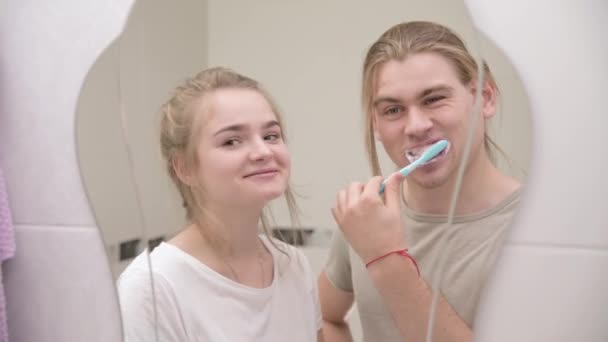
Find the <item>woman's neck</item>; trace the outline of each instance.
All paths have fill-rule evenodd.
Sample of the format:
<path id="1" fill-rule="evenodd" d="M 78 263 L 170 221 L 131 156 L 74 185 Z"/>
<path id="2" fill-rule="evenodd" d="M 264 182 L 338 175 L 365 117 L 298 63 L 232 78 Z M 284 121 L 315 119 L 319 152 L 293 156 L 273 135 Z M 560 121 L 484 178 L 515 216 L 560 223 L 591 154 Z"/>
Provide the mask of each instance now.
<path id="1" fill-rule="evenodd" d="M 272 254 L 258 236 L 258 224 L 261 212 L 238 210 L 232 211 L 228 210 L 220 211 L 208 208 L 212 218 L 200 223 L 192 223 L 169 242 L 224 276 L 242 284 L 259 288 L 269 286 L 273 278 L 273 261 Z"/>
<path id="2" fill-rule="evenodd" d="M 202 234 L 203 239 L 202 243 L 213 248 L 225 258 L 234 259 L 248 258 L 256 255 L 260 253 L 261 242 L 258 236 L 259 234 L 258 227 L 260 218 L 262 213 L 262 209 L 257 209 L 225 206 L 220 208 L 209 207 L 207 209 L 211 219 L 204 222 L 200 222 L 196 227 Z"/>

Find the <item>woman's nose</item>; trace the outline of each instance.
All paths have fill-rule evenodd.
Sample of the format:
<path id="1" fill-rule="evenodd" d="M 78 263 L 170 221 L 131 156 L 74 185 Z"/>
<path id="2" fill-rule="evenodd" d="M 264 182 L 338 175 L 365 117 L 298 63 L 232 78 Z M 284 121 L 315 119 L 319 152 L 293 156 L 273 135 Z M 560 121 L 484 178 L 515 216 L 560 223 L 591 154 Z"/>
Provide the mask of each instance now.
<path id="1" fill-rule="evenodd" d="M 261 160 L 265 160 L 271 157 L 272 155 L 272 151 L 265 140 L 263 139 L 256 139 L 252 145 L 250 154 L 250 158 L 255 161 Z"/>

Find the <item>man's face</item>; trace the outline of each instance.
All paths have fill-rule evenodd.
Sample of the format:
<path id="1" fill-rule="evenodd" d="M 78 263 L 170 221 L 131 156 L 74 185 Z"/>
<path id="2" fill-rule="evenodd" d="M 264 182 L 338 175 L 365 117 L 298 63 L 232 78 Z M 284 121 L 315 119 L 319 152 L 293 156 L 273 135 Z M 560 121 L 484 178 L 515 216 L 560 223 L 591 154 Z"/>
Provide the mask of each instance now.
<path id="1" fill-rule="evenodd" d="M 475 98 L 475 89 L 472 84 L 463 85 L 458 76 L 453 65 L 444 57 L 435 53 L 419 53 L 410 56 L 403 60 L 391 60 L 380 67 L 377 79 L 377 85 L 373 98 L 373 122 L 376 136 L 382 143 L 387 153 L 396 165 L 401 168 L 412 162 L 428 147 L 439 140 L 446 139 L 451 143 L 440 155 L 427 164 L 417 169 L 407 179 L 424 188 L 433 188 L 443 185 L 456 171 L 463 154 L 473 106 Z M 484 132 L 483 120 L 479 120 L 474 133 L 469 161 L 475 158 L 475 154 L 483 148 Z M 494 114 L 493 101 L 489 106 L 483 105 L 482 116 L 488 117 Z"/>

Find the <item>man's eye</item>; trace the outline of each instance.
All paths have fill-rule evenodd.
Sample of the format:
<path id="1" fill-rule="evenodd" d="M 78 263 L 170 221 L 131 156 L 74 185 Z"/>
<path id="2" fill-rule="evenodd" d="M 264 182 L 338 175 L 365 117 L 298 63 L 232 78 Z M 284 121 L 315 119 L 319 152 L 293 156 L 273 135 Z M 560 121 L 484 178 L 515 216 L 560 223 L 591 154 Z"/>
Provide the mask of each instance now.
<path id="1" fill-rule="evenodd" d="M 432 96 L 434 97 L 430 97 L 424 100 L 424 103 L 425 105 L 429 105 L 434 104 L 446 98 L 444 97 L 446 96 Z"/>
<path id="2" fill-rule="evenodd" d="M 399 107 L 390 107 L 384 111 L 384 115 L 393 115 L 397 114 L 401 112 L 401 108 Z"/>

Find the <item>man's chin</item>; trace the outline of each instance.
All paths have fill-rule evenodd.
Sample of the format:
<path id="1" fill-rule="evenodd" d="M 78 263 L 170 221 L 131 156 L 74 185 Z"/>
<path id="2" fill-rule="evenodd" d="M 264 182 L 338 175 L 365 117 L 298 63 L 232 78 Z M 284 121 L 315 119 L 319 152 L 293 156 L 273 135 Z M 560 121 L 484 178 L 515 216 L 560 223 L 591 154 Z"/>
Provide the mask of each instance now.
<path id="1" fill-rule="evenodd" d="M 428 190 L 430 190 L 438 188 L 444 185 L 447 181 L 448 177 L 444 175 L 425 175 L 421 176 L 408 178 L 408 179 L 419 187 Z"/>

